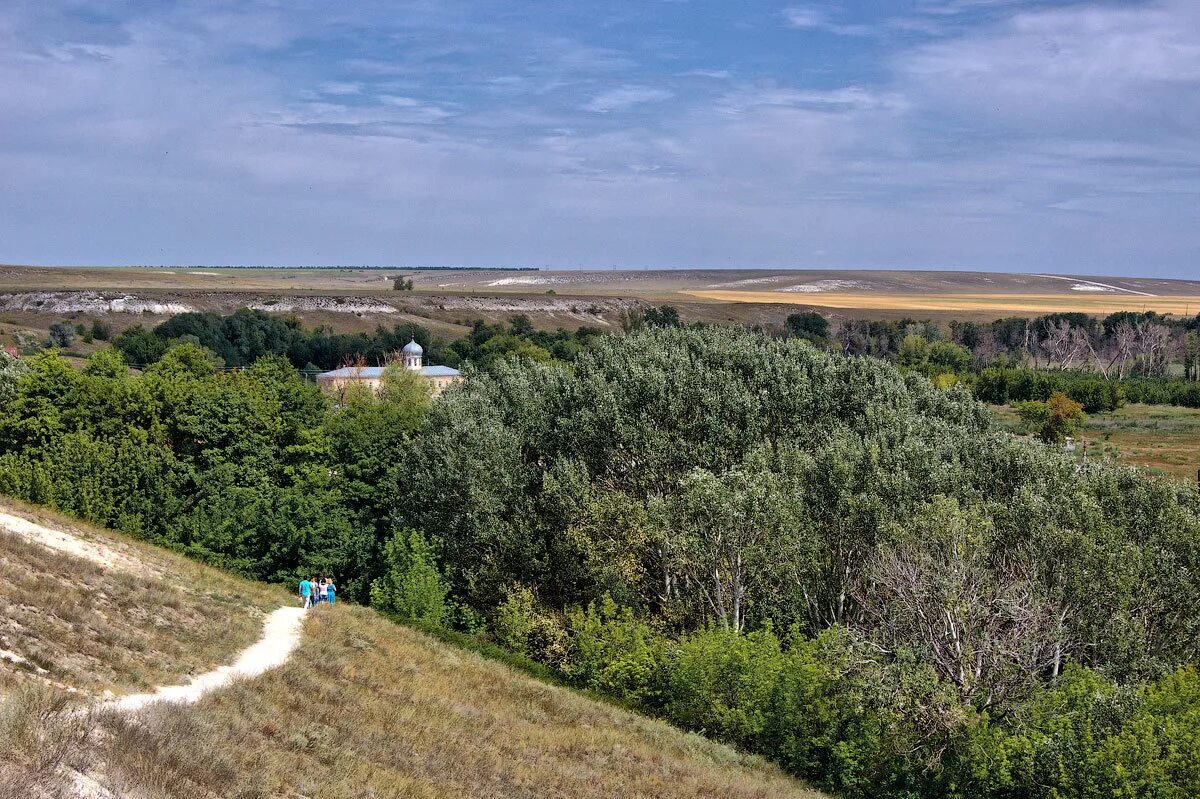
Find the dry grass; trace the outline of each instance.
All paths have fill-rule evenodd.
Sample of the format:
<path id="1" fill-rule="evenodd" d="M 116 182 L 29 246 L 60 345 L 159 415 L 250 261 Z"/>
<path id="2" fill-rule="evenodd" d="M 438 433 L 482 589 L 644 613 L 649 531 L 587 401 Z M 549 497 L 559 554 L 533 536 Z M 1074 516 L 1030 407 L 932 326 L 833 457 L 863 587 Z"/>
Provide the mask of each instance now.
<path id="1" fill-rule="evenodd" d="M 21 684 L 42 683 L 91 694 L 143 690 L 160 684 L 180 682 L 187 675 L 205 671 L 228 660 L 259 637 L 264 613 L 289 600 L 284 592 L 246 581 L 161 550 L 86 526 L 45 511 L 33 513 L 25 506 L 24 516 L 77 534 L 87 540 L 120 553 L 121 562 L 141 564 L 139 573 L 111 570 L 69 554 L 52 550 L 6 531 L 0 531 L 0 600 L 6 611 L 0 619 L 0 646 L 7 654 L 0 657 L 0 693 L 8 693 Z M 15 512 L 17 503 L 8 502 L 6 510 Z"/>
<path id="2" fill-rule="evenodd" d="M 110 718 L 112 732 L 102 756 L 106 781 L 113 790 L 158 798 L 243 797 L 561 797 L 568 799 L 623 797 L 732 797 L 819 797 L 761 762 L 697 736 L 538 681 L 389 622 L 360 607 L 322 608 L 308 618 L 303 653 L 285 666 L 254 681 L 236 685 L 187 708 L 158 707 L 138 722 Z"/>
<path id="3" fill-rule="evenodd" d="M 98 787 L 91 795 L 167 799 L 281 797 L 559 797 L 571 799 L 610 797 L 702 797 L 815 799 L 819 796 L 760 760 L 666 725 L 545 683 L 381 618 L 367 609 L 343 605 L 322 608 L 307 617 L 303 645 L 291 662 L 260 677 L 219 690 L 191 706 L 154 705 L 131 717 L 104 710 L 94 718 L 69 710 L 80 695 L 50 688 L 53 681 L 93 691 L 180 682 L 179 674 L 224 663 L 259 634 L 262 610 L 291 600 L 284 592 L 220 573 L 145 544 L 22 505 L 23 515 L 58 525 L 146 567 L 140 573 L 116 572 L 7 534 L 0 535 L 0 566 L 10 579 L 0 582 L 0 598 L 12 612 L 0 622 L 4 645 L 30 660 L 24 664 L 0 663 L 0 685 L 8 695 L 0 709 L 0 799 L 53 799 L 70 793 L 80 771 Z"/>
<path id="4" fill-rule="evenodd" d="M 692 297 L 729 302 L 788 304 L 850 310 L 899 310 L 929 312 L 955 311 L 972 313 L 985 311 L 1000 314 L 1082 312 L 1103 315 L 1122 310 L 1142 311 L 1147 310 L 1176 314 L 1193 313 L 1200 309 L 1200 296 L 1146 296 L 1124 293 L 1078 295 L 1022 293 L 881 293 L 869 291 L 840 291 L 797 293 L 770 291 L 715 290 L 684 292 Z"/>
<path id="5" fill-rule="evenodd" d="M 70 695 L 43 685 L 28 685 L 0 701 L 0 799 L 56 799 L 73 795 L 70 776 L 72 772 L 88 769 L 91 764 L 89 753 L 93 744 L 94 719 L 90 715 L 70 712 Z"/>

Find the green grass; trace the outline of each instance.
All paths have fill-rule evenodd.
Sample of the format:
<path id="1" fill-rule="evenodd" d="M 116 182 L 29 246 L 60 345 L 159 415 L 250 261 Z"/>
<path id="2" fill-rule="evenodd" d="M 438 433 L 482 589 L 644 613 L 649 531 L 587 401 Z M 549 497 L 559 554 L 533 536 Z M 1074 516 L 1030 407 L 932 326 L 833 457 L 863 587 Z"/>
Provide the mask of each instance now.
<path id="1" fill-rule="evenodd" d="M 1114 412 L 1089 415 L 1076 439 L 1080 442 L 1079 457 L 1083 457 L 1083 443 L 1087 444 L 1087 457 L 1109 459 L 1141 467 L 1150 472 L 1189 482 L 1195 482 L 1200 464 L 1200 410 L 1173 406 L 1129 404 Z M 1012 409 L 1006 406 L 992 406 L 1001 427 L 1015 432 L 1020 430 L 1020 423 Z"/>

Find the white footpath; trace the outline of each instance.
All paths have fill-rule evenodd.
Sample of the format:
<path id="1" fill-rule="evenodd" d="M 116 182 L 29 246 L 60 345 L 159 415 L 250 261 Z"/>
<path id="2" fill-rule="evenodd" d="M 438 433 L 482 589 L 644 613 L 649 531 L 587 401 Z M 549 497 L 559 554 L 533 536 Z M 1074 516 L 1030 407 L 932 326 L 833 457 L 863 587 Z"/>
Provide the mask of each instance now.
<path id="1" fill-rule="evenodd" d="M 209 692 L 227 685 L 234 680 L 252 678 L 286 662 L 300 644 L 304 609 L 297 607 L 282 607 L 267 615 L 260 640 L 244 650 L 232 664 L 223 666 L 195 677 L 188 684 L 159 687 L 152 692 L 118 697 L 101 703 L 95 708 L 123 712 L 131 712 L 157 702 L 190 703 L 197 701 Z M 45 526 L 16 515 L 0 510 L 0 527 L 35 543 L 91 561 L 107 568 L 137 573 L 145 571 L 145 566 L 133 558 L 96 542 L 86 540 L 69 532 Z M 0 649 L 0 655 L 9 661 L 21 656 Z"/>
<path id="2" fill-rule="evenodd" d="M 300 644 L 304 609 L 297 607 L 282 607 L 268 614 L 260 640 L 243 651 L 235 662 L 197 676 L 184 685 L 158 687 L 154 692 L 123 696 L 102 703 L 98 708 L 131 713 L 155 702 L 193 703 L 212 691 L 227 685 L 237 679 L 249 679 L 285 663 Z"/>

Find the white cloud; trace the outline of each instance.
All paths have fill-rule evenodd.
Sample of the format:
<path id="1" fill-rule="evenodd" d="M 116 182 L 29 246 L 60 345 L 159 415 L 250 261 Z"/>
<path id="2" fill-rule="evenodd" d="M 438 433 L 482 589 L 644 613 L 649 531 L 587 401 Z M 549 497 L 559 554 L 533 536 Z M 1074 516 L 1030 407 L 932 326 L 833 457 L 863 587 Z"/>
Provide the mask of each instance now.
<path id="1" fill-rule="evenodd" d="M 1137 6 L 1074 6 L 1056 9 L 1022 11 L 1002 21 L 951 39 L 934 42 L 902 55 L 896 61 L 907 91 L 934 105 L 959 114 L 972 114 L 1007 129 L 1095 135 L 1097 131 L 1138 138 L 1168 133 L 1192 135 L 1200 133 L 1200 4 L 1190 0 L 1170 0 Z"/>
<path id="2" fill-rule="evenodd" d="M 795 6 L 784 9 L 782 15 L 786 26 L 802 30 L 824 31 L 841 35 L 866 35 L 872 32 L 869 26 L 853 24 L 848 24 L 841 22 L 831 13 L 828 6 L 807 5 L 809 6 Z"/>
<path id="3" fill-rule="evenodd" d="M 626 110 L 638 105 L 666 100 L 673 96 L 671 92 L 661 89 L 646 86 L 632 85 L 625 85 L 599 93 L 583 106 L 584 110 L 599 113 L 606 113 Z"/>
<path id="4" fill-rule="evenodd" d="M 364 89 L 364 84 L 357 82 L 348 82 L 329 81 L 319 84 L 318 91 L 323 94 L 339 96 L 361 94 Z"/>
<path id="5" fill-rule="evenodd" d="M 806 7 L 791 7 L 784 10 L 783 15 L 786 23 L 791 27 L 804 29 L 809 28 L 821 28 L 829 24 L 829 17 L 825 10 L 818 7 L 808 6 Z"/>

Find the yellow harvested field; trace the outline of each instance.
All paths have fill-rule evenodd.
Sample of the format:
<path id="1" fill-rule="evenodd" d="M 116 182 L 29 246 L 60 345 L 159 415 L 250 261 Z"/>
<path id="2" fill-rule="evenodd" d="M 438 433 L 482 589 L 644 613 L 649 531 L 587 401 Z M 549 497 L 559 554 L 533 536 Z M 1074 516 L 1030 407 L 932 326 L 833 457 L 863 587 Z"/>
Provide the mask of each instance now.
<path id="1" fill-rule="evenodd" d="M 936 311 L 989 311 L 1023 313 L 1074 312 L 1105 314 L 1124 310 L 1139 311 L 1146 310 L 1185 315 L 1200 312 L 1200 296 L 1147 296 L 1124 293 L 1082 296 L 1059 294 L 977 293 L 915 294 L 858 292 L 788 292 L 716 290 L 712 291 L 689 291 L 684 293 L 699 298 L 729 302 L 789 304 L 845 309 Z"/>

